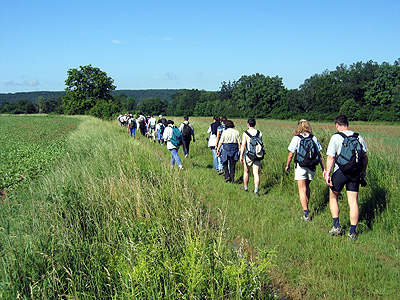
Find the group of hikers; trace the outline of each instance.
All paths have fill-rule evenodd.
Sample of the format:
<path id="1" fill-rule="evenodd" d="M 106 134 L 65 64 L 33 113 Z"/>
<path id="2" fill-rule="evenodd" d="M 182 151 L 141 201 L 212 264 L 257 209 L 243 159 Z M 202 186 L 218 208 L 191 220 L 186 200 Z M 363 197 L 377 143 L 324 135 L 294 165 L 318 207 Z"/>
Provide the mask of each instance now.
<path id="1" fill-rule="evenodd" d="M 334 120 L 337 132 L 331 137 L 327 150 L 327 159 L 325 165 L 321 153 L 322 147 L 317 137 L 313 135 L 310 123 L 304 119 L 299 120 L 293 137 L 288 147 L 289 152 L 286 164 L 285 171 L 289 173 L 291 161 L 294 160 L 294 178 L 297 182 L 300 201 L 304 215 L 300 218 L 308 223 L 311 219 L 308 205 L 310 198 L 310 182 L 314 179 L 317 165 L 321 165 L 323 178 L 330 189 L 329 196 L 329 206 L 334 224 L 329 231 L 329 235 L 342 235 L 342 228 L 339 221 L 339 209 L 338 198 L 345 186 L 350 210 L 350 226 L 348 237 L 353 240 L 357 239 L 356 227 L 359 219 L 358 194 L 360 185 L 366 186 L 365 178 L 368 159 L 367 153 L 368 149 L 362 136 L 350 130 L 346 115 L 340 114 Z M 259 173 L 261 162 L 265 155 L 265 148 L 262 141 L 262 132 L 256 129 L 256 119 L 250 118 L 247 122 L 247 130 L 243 132 L 241 138 L 239 131 L 235 129 L 234 122 L 224 117 L 215 116 L 208 129 L 208 146 L 212 152 L 214 170 L 220 175 L 224 175 L 226 182 L 234 182 L 236 165 L 239 160 L 243 165 L 243 184 L 241 188 L 245 193 L 249 191 L 248 183 L 251 169 L 254 177 L 254 194 L 259 195 L 260 178 Z M 128 115 L 126 118 L 118 117 L 120 124 L 127 126 L 131 136 L 135 137 L 135 129 L 140 130 L 141 134 L 154 140 L 157 139 L 160 144 L 166 144 L 171 153 L 171 169 L 176 162 L 180 171 L 183 167 L 178 153 L 181 144 L 186 158 L 189 153 L 189 147 L 191 140 L 195 141 L 193 125 L 189 121 L 189 117 L 185 116 L 183 123 L 177 128 L 172 120 L 167 120 L 160 115 L 158 122 L 151 116 L 145 117 L 140 113 L 138 119 Z M 130 126 L 134 126 L 133 133 Z"/>

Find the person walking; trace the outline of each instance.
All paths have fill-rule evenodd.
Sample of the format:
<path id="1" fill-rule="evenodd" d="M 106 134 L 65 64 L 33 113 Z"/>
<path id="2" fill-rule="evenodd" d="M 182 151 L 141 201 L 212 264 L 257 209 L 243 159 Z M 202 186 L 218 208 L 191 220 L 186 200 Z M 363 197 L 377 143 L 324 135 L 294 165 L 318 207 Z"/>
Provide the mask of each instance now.
<path id="1" fill-rule="evenodd" d="M 234 182 L 235 172 L 235 167 L 236 163 L 239 159 L 239 148 L 241 144 L 240 141 L 240 133 L 234 128 L 234 124 L 232 120 L 227 120 L 225 126 L 226 124 L 226 129 L 220 137 L 216 151 L 217 152 L 217 156 L 221 156 L 221 162 L 223 165 L 225 176 L 225 182 Z M 221 153 L 221 147 L 223 147 L 223 151 Z"/>
<path id="2" fill-rule="evenodd" d="M 188 157 L 189 153 L 189 148 L 192 137 L 193 135 L 193 142 L 195 142 L 195 138 L 193 125 L 188 121 L 190 117 L 186 116 L 185 115 L 183 123 L 180 125 L 179 130 L 181 131 L 182 135 L 183 149 L 185 157 Z"/>
<path id="3" fill-rule="evenodd" d="M 146 121 L 146 117 L 142 114 L 144 113 L 140 112 L 137 121 L 138 130 L 139 129 L 142 136 L 145 136 L 146 134 L 146 128 L 147 124 Z"/>
<path id="4" fill-rule="evenodd" d="M 300 201 L 304 214 L 301 218 L 305 221 L 309 221 L 310 217 L 308 204 L 310 199 L 310 183 L 314 178 L 317 165 L 320 164 L 323 171 L 323 177 L 325 178 L 326 169 L 321 154 L 322 147 L 319 142 L 316 136 L 313 135 L 311 126 L 307 120 L 301 119 L 298 124 L 288 148 L 289 152 L 285 170 L 288 174 L 290 168 L 290 164 L 295 154 L 295 179 L 297 182 Z"/>
<path id="5" fill-rule="evenodd" d="M 137 125 L 135 117 L 132 115 L 130 115 L 128 121 L 128 129 L 131 137 L 135 138 L 135 134 Z"/>
<path id="6" fill-rule="evenodd" d="M 160 145 L 162 145 L 164 144 L 163 135 L 165 127 L 161 120 L 159 119 L 156 125 L 156 134 L 157 140 Z"/>
<path id="7" fill-rule="evenodd" d="M 258 196 L 260 179 L 259 175 L 259 171 L 262 159 L 256 157 L 252 157 L 249 153 L 250 145 L 250 141 L 252 137 L 258 137 L 262 142 L 262 134 L 259 130 L 255 129 L 256 123 L 255 119 L 249 118 L 247 124 L 248 130 L 244 132 L 242 138 L 242 142 L 240 150 L 240 162 L 244 165 L 243 181 L 244 187 L 243 185 L 242 189 L 247 192 L 248 191 L 249 173 L 250 168 L 252 167 L 254 179 L 254 186 L 255 184 L 254 193 L 256 195 Z M 260 150 L 264 151 L 263 146 L 260 146 L 263 148 Z"/>
<path id="8" fill-rule="evenodd" d="M 216 144 L 217 138 L 217 132 L 218 132 L 217 128 L 221 125 L 219 121 L 220 120 L 219 116 L 214 116 L 213 121 L 210 125 L 208 129 L 207 133 L 209 133 L 208 143 L 208 147 L 211 149 L 213 157 L 213 167 L 221 176 L 223 173 L 221 169 L 223 169 L 219 167 L 219 163 L 215 148 L 216 148 L 217 142 Z"/>
<path id="9" fill-rule="evenodd" d="M 174 121 L 170 120 L 167 121 L 167 126 L 164 131 L 163 138 L 166 141 L 167 145 L 167 149 L 170 150 L 171 154 L 171 169 L 173 169 L 175 162 L 179 165 L 179 170 L 182 170 L 183 168 L 178 152 L 179 149 L 179 145 L 175 145 L 170 141 L 173 137 L 174 133 L 174 128 L 176 128 L 176 126 L 174 126 Z"/>
<path id="10" fill-rule="evenodd" d="M 326 171 L 325 178 L 327 184 L 330 188 L 329 201 L 329 205 L 333 221 L 333 228 L 329 230 L 329 234 L 334 235 L 342 235 L 342 230 L 339 220 L 339 210 L 338 198 L 345 185 L 346 187 L 347 195 L 350 212 L 350 228 L 348 237 L 356 241 L 357 237 L 356 228 L 359 220 L 358 193 L 360 183 L 364 184 L 365 180 L 367 164 L 368 164 L 367 147 L 365 142 L 362 136 L 350 130 L 347 116 L 342 114 L 337 116 L 334 120 L 337 131 L 331 138 L 328 146 L 327 153 Z M 333 168 L 333 174 L 331 174 Z"/>
<path id="11" fill-rule="evenodd" d="M 150 115 L 150 118 L 148 119 L 147 126 L 148 137 L 150 140 L 151 138 L 153 142 L 155 142 L 156 134 L 156 124 L 157 120 L 152 116 L 154 115 Z"/>
<path id="12" fill-rule="evenodd" d="M 220 121 L 221 125 L 217 127 L 217 129 L 216 146 L 218 146 L 220 138 L 222 134 L 226 129 L 226 124 L 227 118 L 228 117 L 224 116 L 222 117 L 221 117 Z M 218 171 L 219 175 L 222 175 L 224 173 L 223 168 L 223 166 L 221 160 L 221 156 L 217 156 L 218 166 Z M 220 153 L 224 152 L 223 151 L 223 145 L 219 150 Z"/>

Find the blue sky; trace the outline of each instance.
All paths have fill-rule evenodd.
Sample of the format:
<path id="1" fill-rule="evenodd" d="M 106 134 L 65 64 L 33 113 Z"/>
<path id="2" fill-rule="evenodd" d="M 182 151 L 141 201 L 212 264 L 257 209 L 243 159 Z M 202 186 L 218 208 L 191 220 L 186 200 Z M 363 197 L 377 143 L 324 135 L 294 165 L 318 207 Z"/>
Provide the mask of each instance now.
<path id="1" fill-rule="evenodd" d="M 0 93 L 10 93 L 32 91 L 64 91 L 68 70 L 90 64 L 106 72 L 113 80 L 118 89 L 168 89 L 193 88 L 211 91 L 219 90 L 221 82 L 238 80 L 241 76 L 259 73 L 269 76 L 280 76 L 287 88 L 298 88 L 308 77 L 326 70 L 333 70 L 342 63 L 350 65 L 358 61 L 393 62 L 400 57 L 400 0 L 371 1 L 367 0 L 264 1 L 208 0 L 199 1 L 181 0 L 158 1 L 150 0 L 141 1 L 57 0 L 2 0 L 0 6 Z"/>

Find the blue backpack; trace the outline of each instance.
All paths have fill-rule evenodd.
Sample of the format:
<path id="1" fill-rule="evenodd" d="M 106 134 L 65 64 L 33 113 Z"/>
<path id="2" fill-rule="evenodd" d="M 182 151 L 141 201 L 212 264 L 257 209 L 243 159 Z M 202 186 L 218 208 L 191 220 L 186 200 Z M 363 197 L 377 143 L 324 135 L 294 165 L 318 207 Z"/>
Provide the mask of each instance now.
<path id="1" fill-rule="evenodd" d="M 173 129 L 172 137 L 170 138 L 170 142 L 175 146 L 177 147 L 181 145 L 182 145 L 182 135 L 179 129 L 175 126 L 171 129 Z"/>
<path id="2" fill-rule="evenodd" d="M 344 138 L 341 149 L 340 153 L 336 156 L 335 161 L 344 175 L 353 178 L 357 178 L 362 170 L 363 168 L 363 164 L 364 156 L 362 146 L 358 138 L 359 134 L 355 132 L 352 136 L 348 136 L 341 132 L 335 133 L 340 135 Z"/>
<path id="3" fill-rule="evenodd" d="M 313 171 L 315 171 L 316 167 L 319 163 L 319 157 L 317 147 L 313 139 L 313 135 L 311 133 L 309 136 L 305 137 L 301 135 L 298 135 L 301 139 L 299 146 L 296 153 L 295 159 L 295 163 L 296 163 L 302 167 L 308 168 Z"/>

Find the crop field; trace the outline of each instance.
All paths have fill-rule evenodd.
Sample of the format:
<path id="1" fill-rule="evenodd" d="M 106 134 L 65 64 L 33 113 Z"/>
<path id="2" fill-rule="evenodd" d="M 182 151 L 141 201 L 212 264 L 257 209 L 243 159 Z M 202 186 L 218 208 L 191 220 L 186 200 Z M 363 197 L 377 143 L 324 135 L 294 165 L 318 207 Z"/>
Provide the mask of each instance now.
<path id="1" fill-rule="evenodd" d="M 235 183 L 227 183 L 212 168 L 212 155 L 206 141 L 210 118 L 190 118 L 196 132 L 196 143 L 192 142 L 188 159 L 178 150 L 185 170 L 170 169 L 171 154 L 166 148 L 143 137 L 131 138 L 124 127 L 90 117 L 16 117 L 0 116 L 2 135 L 15 132 L 6 139 L 7 147 L 1 150 L 1 158 L 7 157 L 8 171 L 2 190 L 10 190 L 0 200 L 0 299 L 7 299 L 233 299 L 400 299 L 400 196 L 398 167 L 400 163 L 400 127 L 362 123 L 350 124 L 350 128 L 363 136 L 368 146 L 367 186 L 359 191 L 360 220 L 357 230 L 360 239 L 351 242 L 346 236 L 349 228 L 349 210 L 345 193 L 341 195 L 339 202 L 341 223 L 346 235 L 332 238 L 327 232 L 332 225 L 328 202 L 328 190 L 319 168 L 311 185 L 310 210 L 312 220 L 307 223 L 299 220 L 302 213 L 293 169 L 287 174 L 284 170 L 288 153 L 287 148 L 297 123 L 293 121 L 258 120 L 256 128 L 262 131 L 267 153 L 261 165 L 260 197 L 241 191 L 243 168 L 238 162 Z M 335 129 L 334 123 L 311 123 L 313 131 L 320 141 L 324 152 Z M 16 161 L 11 153 L 20 140 L 23 152 Z M 246 128 L 246 120 L 233 120 L 241 134 Z M 177 126 L 182 118 L 173 118 Z M 249 189 L 254 184 L 250 175 Z M 26 165 L 17 169 L 16 164 Z M 23 182 L 24 189 L 17 188 Z"/>
<path id="2" fill-rule="evenodd" d="M 76 128 L 79 123 L 79 119 L 56 116 L 10 116 L 0 116 L 0 119 L 0 158 L 0 192 L 10 188 L 17 183 L 29 179 L 34 178 L 51 167 L 52 162 L 60 158 L 64 151 L 65 137 L 67 133 Z"/>

